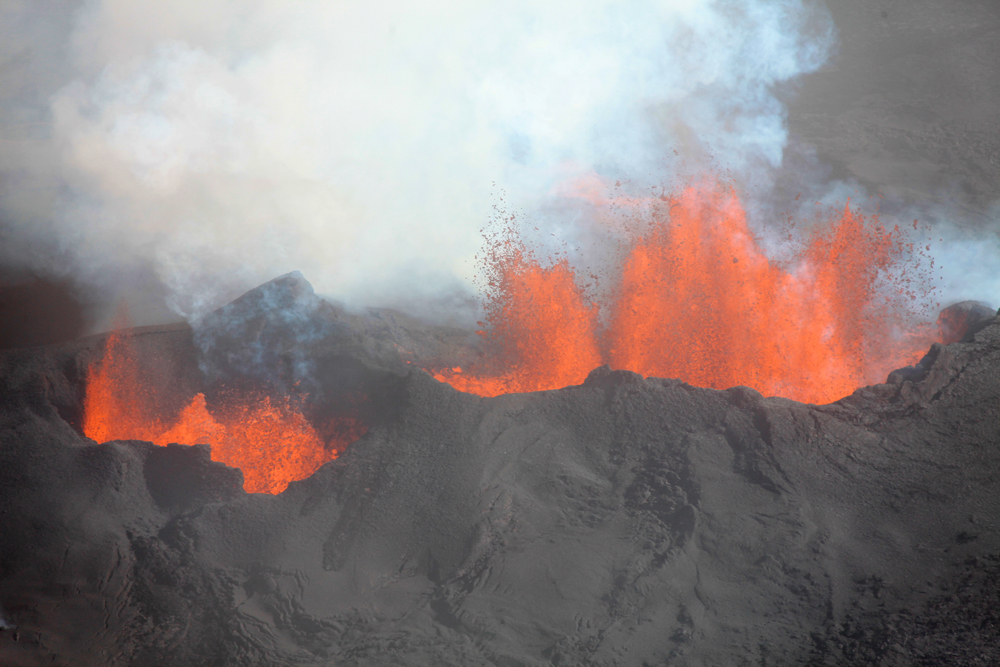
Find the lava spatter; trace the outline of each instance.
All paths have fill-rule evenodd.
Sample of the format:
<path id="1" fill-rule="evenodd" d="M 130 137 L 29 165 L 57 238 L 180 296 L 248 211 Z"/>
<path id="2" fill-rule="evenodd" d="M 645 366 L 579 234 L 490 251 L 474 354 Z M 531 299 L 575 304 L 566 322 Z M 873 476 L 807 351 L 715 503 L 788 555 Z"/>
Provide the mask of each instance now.
<path id="1" fill-rule="evenodd" d="M 367 429 L 361 421 L 349 415 L 334 417 L 337 423 L 329 429 L 337 438 L 325 441 L 303 414 L 292 397 L 274 398 L 263 393 L 223 391 L 217 405 L 211 411 L 203 393 L 197 393 L 177 415 L 165 414 L 154 379 L 145 376 L 127 332 L 118 330 L 108 336 L 104 357 L 89 370 L 85 395 L 83 429 L 86 436 L 98 442 L 114 440 L 146 440 L 162 446 L 172 443 L 212 445 L 212 459 L 241 469 L 244 475 L 244 490 L 253 493 L 280 493 L 293 481 L 305 479 L 325 463 L 336 458 L 342 449 L 363 435 Z"/>
<path id="2" fill-rule="evenodd" d="M 914 362 L 935 339 L 929 327 L 910 323 L 905 305 L 917 295 L 908 286 L 907 245 L 900 229 L 886 230 L 876 216 L 867 217 L 847 206 L 803 242 L 800 254 L 782 265 L 767 258 L 747 224 L 745 209 L 734 191 L 709 180 L 660 198 L 665 205 L 651 207 L 651 218 L 632 237 L 611 281 L 617 286 L 595 304 L 576 283 L 574 270 L 565 259 L 543 268 L 509 225 L 502 233 L 502 242 L 491 239 L 481 265 L 487 277 L 485 334 L 487 359 L 479 368 L 437 372 L 434 376 L 462 390 L 487 396 L 507 392 L 552 389 L 581 382 L 601 362 L 649 376 L 677 378 L 698 386 L 721 389 L 741 385 L 804 402 L 827 403 L 847 395 L 862 385 L 880 381 L 894 368 Z"/>

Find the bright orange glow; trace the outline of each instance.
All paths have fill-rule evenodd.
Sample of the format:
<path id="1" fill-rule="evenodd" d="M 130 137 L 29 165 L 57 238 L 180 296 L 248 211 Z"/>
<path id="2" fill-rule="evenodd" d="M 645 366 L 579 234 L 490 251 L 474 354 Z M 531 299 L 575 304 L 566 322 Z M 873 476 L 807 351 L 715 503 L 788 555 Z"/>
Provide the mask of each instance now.
<path id="1" fill-rule="evenodd" d="M 496 254 L 490 286 L 494 298 L 488 309 L 489 330 L 486 343 L 494 359 L 504 361 L 492 369 L 494 373 L 470 375 L 457 368 L 435 374 L 438 380 L 447 382 L 461 390 L 486 396 L 515 392 L 527 392 L 581 383 L 590 370 L 602 362 L 596 341 L 598 309 L 589 304 L 574 280 L 574 273 L 565 261 L 548 268 L 541 267 L 516 240 L 506 239 L 496 246 L 507 250 Z"/>
<path id="2" fill-rule="evenodd" d="M 663 198 L 666 206 L 650 220 L 643 234 L 635 234 L 615 277 L 617 287 L 602 305 L 603 326 L 598 326 L 598 306 L 589 304 L 565 260 L 548 269 L 538 266 L 508 230 L 503 243 L 494 242 L 486 256 L 486 273 L 492 277 L 487 292 L 487 363 L 481 368 L 434 375 L 462 390 L 482 395 L 556 388 L 581 382 L 590 370 L 604 362 L 645 375 L 681 379 L 693 385 L 720 389 L 743 384 L 764 393 L 812 403 L 828 403 L 851 393 L 860 386 L 882 381 L 890 370 L 915 362 L 935 339 L 924 326 L 919 334 L 904 336 L 904 301 L 916 299 L 901 268 L 905 246 L 899 230 L 886 231 L 875 217 L 867 218 L 847 208 L 827 223 L 825 233 L 812 235 L 794 266 L 785 268 L 767 259 L 747 225 L 745 210 L 734 192 L 711 182 L 686 188 L 679 196 Z"/>
<path id="3" fill-rule="evenodd" d="M 86 436 L 100 442 L 122 439 L 133 439 L 153 441 L 170 427 L 164 423 L 157 407 L 159 402 L 154 385 L 146 386 L 142 379 L 139 365 L 127 334 L 117 329 L 108 336 L 103 359 L 89 369 L 84 402 L 83 430 Z"/>
<path id="4" fill-rule="evenodd" d="M 610 364 L 649 376 L 679 378 L 694 385 L 719 389 L 740 385 L 805 402 L 826 403 L 847 395 L 867 383 L 882 381 L 890 370 L 915 361 L 933 341 L 898 342 L 895 328 L 901 324 L 898 311 L 879 302 L 877 283 L 880 273 L 891 269 L 903 250 L 899 233 L 885 231 L 876 220 L 868 220 L 846 208 L 840 218 L 832 220 L 826 232 L 811 239 L 798 266 L 790 272 L 770 262 L 757 245 L 747 225 L 745 213 L 736 195 L 716 187 L 692 187 L 670 202 L 670 215 L 645 238 L 638 239 L 622 268 L 621 282 L 607 333 Z"/>
<path id="5" fill-rule="evenodd" d="M 99 442 L 130 439 L 150 441 L 162 446 L 171 443 L 212 445 L 212 459 L 241 469 L 244 475 L 244 489 L 249 492 L 277 494 L 287 488 L 289 482 L 304 479 L 325 463 L 336 458 L 340 450 L 363 435 L 368 429 L 353 417 L 340 417 L 327 428 L 337 436 L 326 444 L 289 398 L 274 400 L 267 395 L 225 394 L 216 415 L 210 412 L 204 394 L 198 393 L 174 420 L 164 420 L 158 407 L 162 402 L 153 389 L 155 383 L 143 378 L 127 333 L 117 330 L 109 336 L 104 358 L 89 371 L 84 405 L 84 434 Z"/>

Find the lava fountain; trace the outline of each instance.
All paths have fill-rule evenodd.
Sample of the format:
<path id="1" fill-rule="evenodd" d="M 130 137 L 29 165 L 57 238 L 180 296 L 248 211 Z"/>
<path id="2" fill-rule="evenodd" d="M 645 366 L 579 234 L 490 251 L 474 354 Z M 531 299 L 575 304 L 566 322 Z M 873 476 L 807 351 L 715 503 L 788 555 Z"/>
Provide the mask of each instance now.
<path id="1" fill-rule="evenodd" d="M 118 330 L 109 335 L 103 357 L 88 372 L 84 404 L 83 432 L 98 443 L 113 440 L 145 440 L 163 446 L 169 443 L 212 445 L 212 459 L 243 470 L 245 491 L 256 493 L 281 493 L 290 482 L 307 478 L 325 463 L 336 458 L 339 452 L 366 432 L 365 424 L 351 416 L 338 416 L 328 430 L 337 435 L 326 443 L 302 412 L 298 400 L 292 397 L 274 398 L 262 392 L 223 390 L 218 405 L 211 411 L 203 393 L 196 393 L 177 415 L 164 415 L 165 397 L 159 396 L 155 378 L 146 377 L 126 332 Z"/>
<path id="2" fill-rule="evenodd" d="M 641 233 L 633 233 L 611 280 L 616 286 L 600 299 L 591 299 L 576 282 L 574 270 L 565 259 L 544 268 L 511 225 L 491 239 L 479 269 L 486 278 L 484 335 L 487 358 L 478 369 L 436 370 L 435 377 L 461 390 L 487 396 L 516 391 L 545 390 L 582 382 L 590 370 L 603 363 L 649 376 L 681 379 L 694 385 L 719 389 L 740 385 L 803 402 L 827 403 L 848 395 L 860 386 L 882 381 L 890 370 L 915 362 L 937 338 L 929 325 L 913 324 L 909 305 L 929 294 L 906 261 L 914 250 L 900 229 L 886 230 L 875 216 L 867 217 L 847 206 L 805 239 L 798 257 L 781 265 L 766 256 L 749 228 L 744 207 L 733 190 L 709 181 L 664 197 Z"/>

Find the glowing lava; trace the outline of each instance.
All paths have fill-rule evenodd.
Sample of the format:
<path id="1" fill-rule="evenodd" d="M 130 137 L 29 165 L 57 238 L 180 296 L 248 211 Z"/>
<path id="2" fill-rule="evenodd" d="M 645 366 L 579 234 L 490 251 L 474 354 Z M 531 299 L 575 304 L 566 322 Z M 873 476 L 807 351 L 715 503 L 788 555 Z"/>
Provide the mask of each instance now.
<path id="1" fill-rule="evenodd" d="M 466 391 L 486 396 L 515 392 L 527 392 L 581 383 L 589 371 L 600 364 L 601 357 L 596 341 L 598 309 L 589 304 L 581 289 L 576 286 L 572 269 L 564 261 L 546 269 L 529 256 L 525 248 L 514 240 L 509 240 L 508 253 L 498 258 L 491 284 L 494 297 L 489 309 L 490 333 L 495 359 L 504 363 L 494 367 L 494 375 L 462 375 L 461 368 L 453 369 L 448 375 L 436 374 L 439 380 L 448 381 Z"/>
<path id="2" fill-rule="evenodd" d="M 829 221 L 824 234 L 814 234 L 790 269 L 767 259 L 747 225 L 745 212 L 735 192 L 712 183 L 688 187 L 679 196 L 663 198 L 666 204 L 641 235 L 635 235 L 614 279 L 617 286 L 602 303 L 592 304 L 574 281 L 574 272 L 565 261 L 544 269 L 509 229 L 486 253 L 487 297 L 485 342 L 489 360 L 475 372 L 440 371 L 434 376 L 461 390 L 488 396 L 507 392 L 552 389 L 581 382 L 601 362 L 649 376 L 681 379 L 694 385 L 719 389 L 740 385 L 805 402 L 827 403 L 852 393 L 858 387 L 883 380 L 890 370 L 915 362 L 935 339 L 925 333 L 907 336 L 904 302 L 917 298 L 901 263 L 907 248 L 898 229 L 886 231 L 875 217 L 867 218 L 846 208 L 840 217 Z"/>
<path id="3" fill-rule="evenodd" d="M 326 443 L 288 397 L 278 400 L 262 394 L 225 393 L 215 414 L 210 412 L 204 395 L 198 392 L 174 419 L 163 419 L 161 406 L 163 402 L 155 390 L 155 385 L 143 376 L 127 334 L 117 330 L 109 336 L 104 358 L 89 370 L 84 404 L 84 434 L 99 442 L 114 440 L 145 440 L 163 446 L 169 443 L 211 444 L 213 459 L 241 469 L 244 475 L 244 490 L 254 493 L 280 493 L 293 481 L 308 477 L 325 463 L 336 458 L 339 451 L 363 435 L 368 429 L 353 417 L 340 417 L 330 427 L 337 435 L 335 441 Z"/>

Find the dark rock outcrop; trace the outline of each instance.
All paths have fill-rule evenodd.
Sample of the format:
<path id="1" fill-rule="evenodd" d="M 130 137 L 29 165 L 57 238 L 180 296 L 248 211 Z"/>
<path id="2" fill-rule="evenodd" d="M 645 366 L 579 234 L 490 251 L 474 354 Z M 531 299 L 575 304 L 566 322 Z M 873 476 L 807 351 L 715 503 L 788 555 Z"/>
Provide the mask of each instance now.
<path id="1" fill-rule="evenodd" d="M 956 342 L 972 342 L 976 334 L 996 321 L 998 313 L 988 305 L 977 301 L 963 301 L 947 307 L 939 314 L 938 323 L 941 333 L 942 343 L 933 345 L 929 351 L 917 364 L 892 371 L 887 378 L 887 384 L 899 384 L 905 381 L 918 382 L 925 378 L 944 346 Z"/>
<path id="2" fill-rule="evenodd" d="M 273 305 L 260 293 L 234 303 L 212 344 L 185 328 L 139 332 L 150 354 L 189 369 L 223 373 L 250 368 L 248 353 L 283 379 L 310 380 L 331 396 L 351 386 L 336 369 L 343 358 L 357 365 L 361 381 L 380 387 L 380 419 L 337 459 L 277 497 L 242 493 L 238 472 L 207 460 L 205 448 L 84 440 L 72 424 L 83 369 L 100 348 L 98 339 L 0 356 L 0 605 L 11 628 L 0 630 L 0 663 L 98 665 L 987 665 L 1000 661 L 1000 478 L 1000 326 L 994 318 L 962 341 L 934 347 L 919 378 L 867 387 L 830 406 L 805 405 L 739 387 L 720 392 L 603 368 L 575 388 L 486 399 L 457 392 L 395 355 L 394 340 L 443 354 L 452 334 L 341 311 L 312 297 L 292 276 Z M 279 311 L 301 307 L 308 317 L 298 321 Z M 198 357 L 223 348 L 236 356 Z M 239 350 L 247 336 L 263 345 Z"/>
<path id="3" fill-rule="evenodd" d="M 947 344 L 955 342 L 969 342 L 975 334 L 989 324 L 991 320 L 997 316 L 997 310 L 985 303 L 977 301 L 963 301 L 947 307 L 941 311 L 938 320 L 942 333 L 942 343 Z"/>

